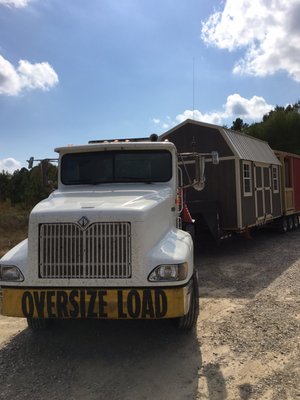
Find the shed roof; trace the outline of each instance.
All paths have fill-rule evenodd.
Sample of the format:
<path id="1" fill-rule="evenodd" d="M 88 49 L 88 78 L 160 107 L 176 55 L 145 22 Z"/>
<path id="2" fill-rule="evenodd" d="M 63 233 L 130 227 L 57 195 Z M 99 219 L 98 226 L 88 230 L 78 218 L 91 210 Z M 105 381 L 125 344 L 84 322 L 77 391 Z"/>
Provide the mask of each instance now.
<path id="1" fill-rule="evenodd" d="M 206 127 L 219 130 L 220 133 L 232 151 L 234 155 L 240 159 L 245 160 L 267 164 L 282 165 L 267 142 L 261 140 L 239 132 L 224 128 L 220 126 L 203 122 L 188 119 L 176 126 L 160 136 L 161 140 L 167 136 L 181 127 L 188 124 L 192 124 Z"/>
<path id="2" fill-rule="evenodd" d="M 267 142 L 257 139 L 245 134 L 235 131 L 218 127 L 220 132 L 234 153 L 236 155 L 241 159 L 257 162 L 269 164 L 282 165 Z"/>

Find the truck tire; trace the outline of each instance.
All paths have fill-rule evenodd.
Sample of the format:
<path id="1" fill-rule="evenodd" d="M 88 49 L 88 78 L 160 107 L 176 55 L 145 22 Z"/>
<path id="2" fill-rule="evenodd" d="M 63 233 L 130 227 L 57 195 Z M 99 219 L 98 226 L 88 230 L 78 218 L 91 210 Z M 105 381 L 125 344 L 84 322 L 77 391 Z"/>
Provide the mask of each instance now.
<path id="1" fill-rule="evenodd" d="M 290 231 L 294 229 L 294 225 L 293 216 L 289 216 L 287 220 L 288 226 L 288 230 Z"/>
<path id="2" fill-rule="evenodd" d="M 297 214 L 295 214 L 294 213 L 293 218 L 294 229 L 298 229 L 299 225 L 299 218 Z"/>
<path id="3" fill-rule="evenodd" d="M 194 275 L 192 279 L 192 290 L 190 303 L 190 307 L 188 313 L 182 317 L 177 318 L 176 321 L 177 328 L 180 330 L 190 330 L 196 325 L 199 313 L 199 292 L 198 283 L 196 275 Z"/>
<path id="4" fill-rule="evenodd" d="M 194 223 L 187 223 L 185 227 L 185 231 L 189 233 L 190 234 L 194 244 L 195 242 L 195 227 Z"/>
<path id="5" fill-rule="evenodd" d="M 29 329 L 33 330 L 34 331 L 45 330 L 48 326 L 48 321 L 47 319 L 37 318 L 27 318 L 27 322 Z"/>
<path id="6" fill-rule="evenodd" d="M 280 220 L 279 231 L 282 233 L 286 233 L 288 230 L 288 224 L 287 219 L 286 217 L 282 217 Z"/>

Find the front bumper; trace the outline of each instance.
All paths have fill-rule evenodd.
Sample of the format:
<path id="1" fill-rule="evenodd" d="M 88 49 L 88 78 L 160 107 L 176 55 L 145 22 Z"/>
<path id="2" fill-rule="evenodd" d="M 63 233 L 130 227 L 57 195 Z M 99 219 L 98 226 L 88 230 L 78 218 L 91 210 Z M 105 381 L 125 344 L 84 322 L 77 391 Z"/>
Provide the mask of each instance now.
<path id="1" fill-rule="evenodd" d="M 72 318 L 117 319 L 152 319 L 173 318 L 185 315 L 189 310 L 191 290 L 191 280 L 185 287 L 127 288 L 33 288 L 19 288 L 3 287 L 2 314 L 11 317 L 67 319 Z"/>

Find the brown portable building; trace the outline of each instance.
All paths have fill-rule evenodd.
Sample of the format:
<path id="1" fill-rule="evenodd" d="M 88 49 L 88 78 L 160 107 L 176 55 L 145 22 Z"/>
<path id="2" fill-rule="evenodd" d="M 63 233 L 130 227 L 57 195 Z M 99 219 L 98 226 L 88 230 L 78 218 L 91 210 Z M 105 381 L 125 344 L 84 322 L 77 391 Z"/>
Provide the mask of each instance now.
<path id="1" fill-rule="evenodd" d="M 254 226 L 263 224 L 281 216 L 282 212 L 280 188 L 280 171 L 281 163 L 267 143 L 247 135 L 218 126 L 192 120 L 187 120 L 160 136 L 161 141 L 167 139 L 175 144 L 179 152 L 189 152 L 210 153 L 214 150 L 218 152 L 220 161 L 219 165 L 214 165 L 210 162 L 206 162 L 206 184 L 204 190 L 198 192 L 192 188 L 188 189 L 186 195 L 186 201 L 192 216 L 198 226 L 206 225 L 214 236 L 218 238 L 225 236 L 228 232 L 240 232 Z M 182 166 L 183 172 L 186 181 L 192 166 Z"/>
<path id="2" fill-rule="evenodd" d="M 291 214 L 300 213 L 300 156 L 286 152 L 274 150 L 275 153 L 282 165 L 281 174 L 281 194 L 282 208 L 283 214 L 290 216 Z"/>

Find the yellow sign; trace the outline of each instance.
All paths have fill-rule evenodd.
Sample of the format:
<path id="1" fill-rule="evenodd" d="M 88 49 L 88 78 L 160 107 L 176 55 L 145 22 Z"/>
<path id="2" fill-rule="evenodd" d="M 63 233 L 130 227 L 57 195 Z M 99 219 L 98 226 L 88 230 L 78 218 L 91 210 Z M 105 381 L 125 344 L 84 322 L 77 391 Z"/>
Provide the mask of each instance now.
<path id="1" fill-rule="evenodd" d="M 87 288 L 65 289 L 51 288 L 43 289 L 39 288 L 35 289 L 31 288 L 27 289 L 3 288 L 3 315 L 10 316 L 32 318 L 56 318 L 60 319 L 73 318 L 120 319 L 155 319 L 179 317 L 185 314 L 188 310 L 188 301 L 187 288 L 159 288 L 119 289 Z"/>

